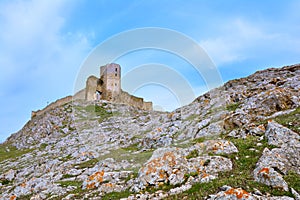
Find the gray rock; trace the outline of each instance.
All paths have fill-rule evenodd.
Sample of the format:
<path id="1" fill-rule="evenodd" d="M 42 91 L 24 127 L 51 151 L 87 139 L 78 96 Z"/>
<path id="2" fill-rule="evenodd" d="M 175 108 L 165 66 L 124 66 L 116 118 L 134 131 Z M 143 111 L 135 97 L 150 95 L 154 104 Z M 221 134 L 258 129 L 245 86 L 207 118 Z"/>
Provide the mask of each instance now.
<path id="1" fill-rule="evenodd" d="M 279 146 L 286 145 L 290 145 L 294 146 L 296 145 L 300 147 L 300 136 L 296 133 L 285 127 L 275 122 L 270 121 L 268 124 L 265 134 L 268 140 L 268 143 L 274 145 Z"/>
<path id="2" fill-rule="evenodd" d="M 274 168 L 270 167 L 257 167 L 253 172 L 255 180 L 258 182 L 271 186 L 275 188 L 278 188 L 288 191 L 288 186 L 281 174 L 274 170 Z"/>

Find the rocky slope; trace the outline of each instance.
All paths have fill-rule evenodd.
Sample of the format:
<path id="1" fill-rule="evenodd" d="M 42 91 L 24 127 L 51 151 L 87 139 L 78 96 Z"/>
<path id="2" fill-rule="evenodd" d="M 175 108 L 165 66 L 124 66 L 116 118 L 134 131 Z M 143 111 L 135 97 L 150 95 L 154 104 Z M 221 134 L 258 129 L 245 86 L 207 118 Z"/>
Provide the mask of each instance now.
<path id="1" fill-rule="evenodd" d="M 171 113 L 142 111 L 122 104 L 113 104 L 104 101 L 93 103 L 75 101 L 53 109 L 43 115 L 34 117 L 17 133 L 13 134 L 5 143 L 0 145 L 0 199 L 7 199 L 164 199 L 299 199 L 300 185 L 300 91 L 300 64 L 277 69 L 269 69 L 257 72 L 249 77 L 231 81 L 199 97 L 191 104 L 178 109 Z"/>

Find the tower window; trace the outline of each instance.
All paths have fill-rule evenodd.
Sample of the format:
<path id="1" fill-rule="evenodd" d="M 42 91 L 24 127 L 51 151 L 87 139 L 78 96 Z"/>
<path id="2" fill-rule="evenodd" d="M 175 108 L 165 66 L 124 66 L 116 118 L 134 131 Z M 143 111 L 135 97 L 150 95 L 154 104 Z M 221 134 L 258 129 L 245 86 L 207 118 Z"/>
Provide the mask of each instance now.
<path id="1" fill-rule="evenodd" d="M 117 83 L 115 83 L 115 86 L 117 86 Z"/>
<path id="2" fill-rule="evenodd" d="M 117 68 L 115 68 L 115 72 L 117 72 Z"/>
<path id="3" fill-rule="evenodd" d="M 117 73 L 115 73 L 115 76 L 117 76 Z"/>

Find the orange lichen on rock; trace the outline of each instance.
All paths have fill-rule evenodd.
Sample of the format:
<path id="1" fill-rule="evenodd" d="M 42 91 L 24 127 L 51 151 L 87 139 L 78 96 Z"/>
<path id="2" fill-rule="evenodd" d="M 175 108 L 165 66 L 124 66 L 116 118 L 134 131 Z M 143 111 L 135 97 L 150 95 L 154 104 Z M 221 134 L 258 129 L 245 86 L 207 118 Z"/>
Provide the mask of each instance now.
<path id="1" fill-rule="evenodd" d="M 174 116 L 174 115 L 173 111 L 172 113 L 169 113 L 167 117 L 170 119 Z"/>
<path id="2" fill-rule="evenodd" d="M 262 168 L 259 172 L 260 173 L 264 173 L 269 174 L 269 168 L 265 167 L 266 168 Z"/>
<path id="3" fill-rule="evenodd" d="M 104 171 L 99 171 L 93 174 L 94 175 L 89 176 L 89 181 L 97 180 L 100 184 L 103 180 Z"/>
<path id="4" fill-rule="evenodd" d="M 165 171 L 162 169 L 159 171 L 159 175 L 160 179 L 164 179 L 167 178 Z"/>
<path id="5" fill-rule="evenodd" d="M 147 165 L 146 167 L 142 169 L 143 172 L 145 168 L 147 169 L 146 174 L 147 175 L 151 173 L 155 173 L 156 172 L 156 168 L 159 167 L 163 166 L 162 165 L 161 160 L 161 158 L 158 158 L 151 160 Z"/>
<path id="6" fill-rule="evenodd" d="M 175 155 L 171 152 L 166 152 L 163 156 L 152 160 L 149 162 L 147 164 L 142 170 L 142 171 L 146 170 L 146 175 L 148 175 L 152 173 L 156 173 L 158 168 L 164 166 L 166 164 L 168 164 L 168 166 L 172 167 L 176 165 L 176 159 Z"/>
<path id="7" fill-rule="evenodd" d="M 210 100 L 206 99 L 203 100 L 205 101 L 203 101 L 205 106 L 209 104 Z"/>
<path id="8" fill-rule="evenodd" d="M 176 158 L 174 154 L 175 153 L 170 152 L 166 152 L 163 157 L 162 156 L 163 161 L 168 161 L 169 166 L 173 167 L 174 166 L 176 165 Z"/>
<path id="9" fill-rule="evenodd" d="M 234 188 L 232 188 L 228 190 L 225 192 L 225 195 L 235 195 L 238 199 L 247 198 L 251 195 L 246 191 L 240 188 L 236 188 L 236 189 Z"/>
<path id="10" fill-rule="evenodd" d="M 159 132 L 162 132 L 162 129 L 161 128 L 157 128 L 158 133 Z"/>
<path id="11" fill-rule="evenodd" d="M 16 195 L 12 195 L 10 198 L 10 200 L 16 200 L 17 198 L 17 196 Z"/>
<path id="12" fill-rule="evenodd" d="M 263 131 L 267 131 L 266 130 L 263 124 L 262 124 L 258 126 L 259 129 Z"/>
<path id="13" fill-rule="evenodd" d="M 262 168 L 258 173 L 258 174 L 262 174 L 263 177 L 267 179 L 271 178 L 269 176 L 269 168 L 265 167 L 267 168 Z"/>
<path id="14" fill-rule="evenodd" d="M 94 182 L 90 184 L 87 184 L 86 188 L 89 189 L 94 189 L 95 187 L 95 182 Z"/>
<path id="15" fill-rule="evenodd" d="M 113 187 L 113 184 L 111 183 L 107 183 L 105 184 L 104 185 L 104 186 L 109 187 Z"/>
<path id="16" fill-rule="evenodd" d="M 24 182 L 19 185 L 24 188 L 26 187 L 26 183 Z"/>

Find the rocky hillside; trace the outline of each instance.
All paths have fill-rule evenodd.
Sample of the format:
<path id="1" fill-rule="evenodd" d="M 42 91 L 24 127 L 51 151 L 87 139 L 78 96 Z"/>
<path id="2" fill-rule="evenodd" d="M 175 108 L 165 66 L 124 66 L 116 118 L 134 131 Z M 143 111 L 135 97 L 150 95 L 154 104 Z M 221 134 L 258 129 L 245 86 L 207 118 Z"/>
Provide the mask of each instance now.
<path id="1" fill-rule="evenodd" d="M 18 132 L 12 135 L 5 143 L 0 145 L 0 199 L 170 199 L 285 199 L 300 199 L 300 106 L 300 64 L 277 69 L 273 68 L 258 72 L 248 77 L 231 81 L 199 97 L 191 104 L 178 109 L 171 113 L 139 110 L 125 105 L 106 102 L 89 103 L 81 101 L 74 101 L 52 109 L 42 115 L 34 117 Z"/>

